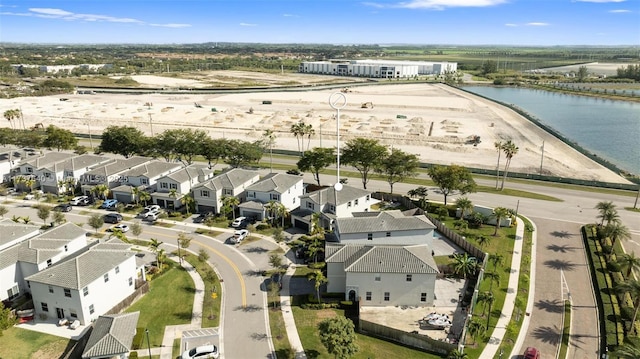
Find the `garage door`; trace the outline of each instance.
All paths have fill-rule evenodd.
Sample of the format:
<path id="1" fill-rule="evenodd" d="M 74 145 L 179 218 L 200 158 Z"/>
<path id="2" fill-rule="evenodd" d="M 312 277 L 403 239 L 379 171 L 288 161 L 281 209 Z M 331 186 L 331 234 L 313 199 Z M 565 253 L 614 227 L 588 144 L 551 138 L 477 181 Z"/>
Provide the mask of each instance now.
<path id="1" fill-rule="evenodd" d="M 299 220 L 295 220 L 294 225 L 295 228 L 298 228 L 304 230 L 305 232 L 309 232 L 309 224 L 308 224 L 305 222 Z"/>

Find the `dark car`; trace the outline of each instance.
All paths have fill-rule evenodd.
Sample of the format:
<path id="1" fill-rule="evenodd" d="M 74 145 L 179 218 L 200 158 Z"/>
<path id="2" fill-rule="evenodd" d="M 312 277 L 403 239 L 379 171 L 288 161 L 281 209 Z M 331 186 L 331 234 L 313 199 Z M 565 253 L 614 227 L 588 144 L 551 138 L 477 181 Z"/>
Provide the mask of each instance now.
<path id="1" fill-rule="evenodd" d="M 200 214 L 196 217 L 193 220 L 194 223 L 202 223 L 208 219 L 213 217 L 213 213 L 211 212 L 205 212 L 207 213 L 202 213 Z"/>
<path id="2" fill-rule="evenodd" d="M 279 289 L 282 289 L 282 277 L 281 273 L 277 272 L 271 276 L 271 282 L 277 284 Z"/>
<path id="3" fill-rule="evenodd" d="M 54 211 L 67 212 L 71 211 L 73 207 L 72 206 L 72 205 L 67 203 L 65 204 L 60 204 L 54 207 L 53 209 Z"/>
<path id="4" fill-rule="evenodd" d="M 121 215 L 118 213 L 110 213 L 105 215 L 104 215 L 103 219 L 105 223 L 109 223 L 116 224 L 122 221 L 123 219 L 122 215 Z"/>

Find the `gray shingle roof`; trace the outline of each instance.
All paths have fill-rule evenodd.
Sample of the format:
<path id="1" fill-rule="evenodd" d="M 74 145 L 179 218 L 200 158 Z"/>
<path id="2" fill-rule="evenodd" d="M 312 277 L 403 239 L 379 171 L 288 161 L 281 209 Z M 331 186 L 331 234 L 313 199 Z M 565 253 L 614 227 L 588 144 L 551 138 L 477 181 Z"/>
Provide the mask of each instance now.
<path id="1" fill-rule="evenodd" d="M 45 167 L 53 164 L 57 162 L 61 162 L 66 160 L 77 155 L 72 153 L 60 152 L 47 152 L 44 154 L 27 160 L 20 163 L 20 166 L 27 164 L 37 169 Z"/>
<path id="2" fill-rule="evenodd" d="M 38 231 L 39 227 L 34 225 L 17 223 L 9 219 L 0 220 L 0 249 L 4 245 L 24 236 Z"/>
<path id="3" fill-rule="evenodd" d="M 139 316 L 139 312 L 109 315 L 100 316 L 96 321 L 92 332 L 87 342 L 81 358 L 97 358 L 117 356 L 130 351 L 133 339 L 136 333 L 136 328 Z"/>
<path id="4" fill-rule="evenodd" d="M 86 175 L 104 176 L 105 177 L 117 174 L 129 169 L 140 165 L 150 160 L 148 158 L 135 156 L 125 159 L 117 159 L 114 161 L 97 167 L 87 172 Z"/>
<path id="5" fill-rule="evenodd" d="M 301 196 L 301 199 L 305 198 L 309 198 L 316 203 L 321 204 L 325 204 L 327 203 L 335 205 L 336 199 L 335 193 L 335 189 L 331 186 L 330 187 L 324 188 L 305 195 Z M 371 194 L 371 191 L 344 185 L 342 190 L 338 192 L 338 201 L 337 205 L 341 205 L 353 200 L 361 198 Z"/>
<path id="6" fill-rule="evenodd" d="M 405 246 L 379 246 L 357 245 L 327 245 L 327 253 L 333 253 L 326 259 L 327 263 L 344 263 L 346 272 L 373 273 L 396 273 L 419 274 L 435 274 L 439 273 L 438 269 L 427 245 Z M 342 248 L 334 248 L 328 249 L 331 247 L 344 247 Z"/>
<path id="7" fill-rule="evenodd" d="M 394 231 L 415 230 L 421 230 L 436 229 L 426 216 L 422 215 L 414 216 L 405 216 L 400 210 L 393 210 L 391 211 L 371 212 L 354 214 L 354 217 L 336 218 L 337 224 L 340 234 L 357 233 L 390 232 Z"/>
<path id="8" fill-rule="evenodd" d="M 179 183 L 186 182 L 192 178 L 196 178 L 199 176 L 212 173 L 214 169 L 209 169 L 208 165 L 193 164 L 180 170 L 172 173 L 166 176 L 166 177 L 174 180 Z"/>
<path id="9" fill-rule="evenodd" d="M 66 259 L 54 265 L 26 278 L 29 281 L 72 289 L 79 290 L 100 277 L 126 260 L 136 253 L 129 250 L 115 250 L 98 244 L 77 255 Z"/>
<path id="10" fill-rule="evenodd" d="M 249 186 L 246 190 L 250 191 L 265 192 L 265 193 L 270 192 L 283 193 L 289 189 L 297 183 L 302 181 L 302 177 L 295 175 L 288 174 L 282 173 L 271 173 L 261 179 L 257 182 Z"/>
<path id="11" fill-rule="evenodd" d="M 141 176 L 145 176 L 149 178 L 155 177 L 167 172 L 172 172 L 181 168 L 183 166 L 179 163 L 153 160 L 133 168 L 129 170 L 122 174 L 124 176 L 131 176 L 136 177 Z"/>
<path id="12" fill-rule="evenodd" d="M 218 175 L 201 185 L 214 191 L 226 188 L 230 189 L 235 188 L 245 183 L 253 178 L 258 175 L 258 172 L 253 170 L 247 170 L 238 168 L 234 168 Z"/>
<path id="13" fill-rule="evenodd" d="M 70 158 L 63 161 L 57 162 L 41 168 L 45 168 L 53 172 L 61 172 L 65 170 L 76 170 L 82 168 L 87 168 L 106 161 L 108 157 L 90 154 L 86 154 L 82 155 L 76 156 Z"/>

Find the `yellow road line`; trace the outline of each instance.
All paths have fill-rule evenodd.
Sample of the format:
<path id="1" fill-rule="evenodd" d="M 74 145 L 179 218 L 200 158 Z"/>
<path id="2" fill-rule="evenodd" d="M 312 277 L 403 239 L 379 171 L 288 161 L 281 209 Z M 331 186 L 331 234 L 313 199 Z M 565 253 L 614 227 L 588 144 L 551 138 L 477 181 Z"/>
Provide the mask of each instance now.
<path id="1" fill-rule="evenodd" d="M 242 301 L 242 306 L 246 307 L 247 303 L 246 292 L 246 287 L 245 282 L 239 269 L 234 262 L 220 252 L 214 248 L 201 242 L 195 241 L 194 242 L 201 246 L 206 248 L 220 257 L 229 264 L 229 265 L 234 271 L 238 277 L 241 289 Z M 169 237 L 173 238 L 175 237 L 162 233 L 151 232 L 145 231 L 145 233 L 150 234 L 157 234 L 158 236 Z"/>

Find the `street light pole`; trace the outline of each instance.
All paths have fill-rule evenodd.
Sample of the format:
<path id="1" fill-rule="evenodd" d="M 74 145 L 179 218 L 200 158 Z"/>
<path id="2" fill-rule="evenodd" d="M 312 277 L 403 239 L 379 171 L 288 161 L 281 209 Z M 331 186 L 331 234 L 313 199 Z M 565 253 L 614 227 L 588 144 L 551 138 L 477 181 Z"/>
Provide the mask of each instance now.
<path id="1" fill-rule="evenodd" d="M 152 117 L 150 113 L 148 114 L 149 118 L 150 128 L 151 133 L 151 137 L 153 137 L 154 136 L 152 124 Z"/>
<path id="2" fill-rule="evenodd" d="M 336 110 L 336 178 L 336 182 L 334 185 L 335 204 L 334 213 L 337 217 L 338 197 L 338 192 L 344 187 L 340 181 L 340 109 L 344 108 L 347 104 L 347 100 L 345 94 L 340 92 L 336 92 L 330 96 L 329 103 L 332 108 Z"/>
<path id="3" fill-rule="evenodd" d="M 148 329 L 145 329 L 146 337 L 147 337 L 148 347 L 149 358 L 151 359 L 151 349 L 150 344 L 149 333 Z"/>

